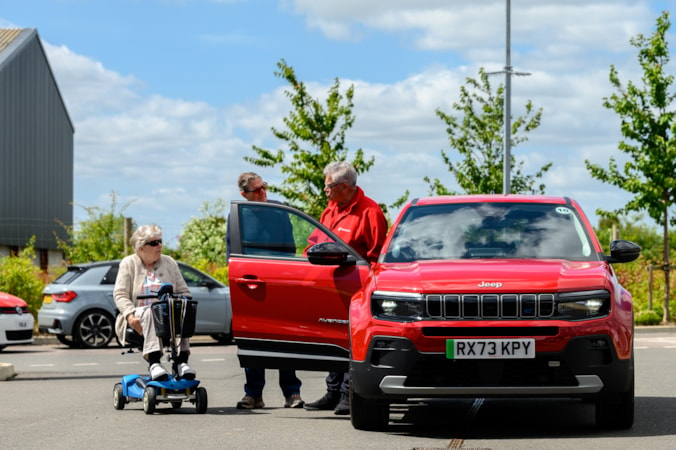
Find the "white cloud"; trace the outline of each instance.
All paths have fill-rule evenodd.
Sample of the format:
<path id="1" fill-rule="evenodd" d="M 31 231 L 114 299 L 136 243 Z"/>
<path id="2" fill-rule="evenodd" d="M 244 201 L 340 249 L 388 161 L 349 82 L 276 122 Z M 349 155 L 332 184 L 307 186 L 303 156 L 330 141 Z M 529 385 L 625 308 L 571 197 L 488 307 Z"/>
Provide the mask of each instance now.
<path id="1" fill-rule="evenodd" d="M 45 48 L 76 128 L 75 142 L 76 202 L 84 206 L 109 205 L 110 190 L 120 193 L 120 205 L 131 201 L 127 211 L 139 223 L 157 222 L 164 227 L 166 236 L 176 235 L 204 201 L 239 198 L 234 182 L 241 171 L 249 169 L 241 158 L 253 154 L 251 144 L 276 149 L 282 144 L 272 137 L 270 126 L 280 128 L 291 107 L 282 87 L 254 99 L 220 109 L 203 102 L 193 102 L 147 94 L 142 80 L 107 69 L 102 63 L 45 42 Z M 375 32 L 399 34 L 421 49 L 458 52 L 468 64 L 451 68 L 441 62 L 425 68 L 411 67 L 410 76 L 388 84 L 341 78 L 341 87 L 355 86 L 355 125 L 347 134 L 350 149 L 360 148 L 376 158 L 375 166 L 359 180 L 370 197 L 388 205 L 409 188 L 413 197 L 428 194 L 422 177 L 441 178 L 448 187 L 454 187 L 439 151 L 449 150 L 443 122 L 434 114 L 437 107 L 449 113 L 465 77 L 476 77 L 479 67 L 499 71 L 504 63 L 504 1 L 469 2 L 386 0 L 327 2 L 295 0 L 294 10 L 332 39 L 349 39 Z M 603 164 L 614 152 L 619 138 L 617 117 L 601 105 L 601 98 L 612 92 L 607 79 L 609 64 L 617 63 L 623 78 L 638 78 L 628 39 L 638 32 L 651 33 L 655 18 L 644 2 L 576 0 L 556 5 L 524 0 L 513 4 L 514 65 L 532 76 L 513 78 L 512 104 L 514 115 L 521 114 L 526 99 L 543 108 L 542 126 L 530 135 L 530 140 L 514 149 L 514 155 L 532 172 L 551 160 L 555 164 L 544 180 L 549 194 L 577 196 L 592 217 L 596 207 L 615 208 L 622 206 L 628 197 L 614 188 L 592 180 L 584 166 L 585 158 Z M 323 98 L 330 86 L 304 79 L 313 95 Z M 264 178 L 273 183 L 281 181 L 278 169 L 259 169 Z M 495 76 L 494 85 L 502 83 L 503 77 Z"/>

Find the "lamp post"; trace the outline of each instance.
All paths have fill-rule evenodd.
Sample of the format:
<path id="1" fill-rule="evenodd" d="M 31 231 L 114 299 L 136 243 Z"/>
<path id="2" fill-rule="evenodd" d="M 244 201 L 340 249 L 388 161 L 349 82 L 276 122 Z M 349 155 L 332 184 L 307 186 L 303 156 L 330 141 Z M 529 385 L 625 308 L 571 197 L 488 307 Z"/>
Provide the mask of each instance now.
<path id="1" fill-rule="evenodd" d="M 504 117 L 503 122 L 504 128 L 503 157 L 504 155 L 503 168 L 503 194 L 507 194 L 511 193 L 511 92 L 511 79 L 513 75 L 524 76 L 530 75 L 530 73 L 522 72 L 515 72 L 511 65 L 511 0 L 506 0 L 506 63 L 503 71 L 490 73 L 493 74 L 504 73 L 505 78 L 504 104 L 503 109 Z"/>

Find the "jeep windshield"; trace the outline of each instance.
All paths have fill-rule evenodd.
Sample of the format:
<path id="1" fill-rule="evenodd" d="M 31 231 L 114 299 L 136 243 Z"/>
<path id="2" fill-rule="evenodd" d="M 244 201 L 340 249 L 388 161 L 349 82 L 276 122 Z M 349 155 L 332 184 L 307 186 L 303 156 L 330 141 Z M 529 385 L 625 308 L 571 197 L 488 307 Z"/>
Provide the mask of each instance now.
<path id="1" fill-rule="evenodd" d="M 599 257 L 595 252 L 582 224 L 574 209 L 563 204 L 511 202 L 471 203 L 425 205 L 410 207 L 394 232 L 383 262 L 410 262 L 424 260 L 443 260 L 489 258 L 532 259 L 561 259 L 577 261 L 598 261 Z"/>

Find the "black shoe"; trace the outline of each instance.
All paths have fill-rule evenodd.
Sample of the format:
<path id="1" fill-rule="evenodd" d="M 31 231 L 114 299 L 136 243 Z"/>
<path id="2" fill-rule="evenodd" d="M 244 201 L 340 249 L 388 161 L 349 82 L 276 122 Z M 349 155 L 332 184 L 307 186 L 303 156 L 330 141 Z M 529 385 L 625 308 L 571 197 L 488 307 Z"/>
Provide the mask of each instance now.
<path id="1" fill-rule="evenodd" d="M 340 400 L 340 396 L 331 392 L 327 392 L 323 397 L 318 400 L 314 402 L 309 403 L 305 403 L 304 408 L 307 410 L 330 410 L 335 409 L 338 404 Z"/>
<path id="2" fill-rule="evenodd" d="M 346 395 L 342 395 L 339 401 L 334 410 L 334 414 L 337 415 L 349 415 L 350 413 L 349 397 Z"/>

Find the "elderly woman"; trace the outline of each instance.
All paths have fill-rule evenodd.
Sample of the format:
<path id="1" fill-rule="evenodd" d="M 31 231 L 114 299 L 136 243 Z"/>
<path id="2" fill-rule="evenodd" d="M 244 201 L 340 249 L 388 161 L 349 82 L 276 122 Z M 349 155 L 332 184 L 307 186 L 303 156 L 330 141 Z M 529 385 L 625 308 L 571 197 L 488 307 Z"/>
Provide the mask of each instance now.
<path id="1" fill-rule="evenodd" d="M 161 364 L 162 344 L 155 331 L 151 309 L 148 302 L 155 299 L 139 300 L 137 296 L 158 291 L 163 282 L 172 284 L 174 293 L 189 295 L 191 294 L 175 260 L 169 256 L 162 254 L 162 230 L 156 225 L 143 225 L 134 232 L 130 240 L 135 253 L 126 257 L 121 261 L 114 289 L 114 301 L 120 313 L 116 321 L 116 332 L 121 342 L 125 345 L 125 331 L 128 325 L 144 337 L 143 356 L 149 363 L 149 371 L 151 379 L 158 380 L 167 378 L 168 373 Z M 187 364 L 190 353 L 188 338 L 180 338 L 180 351 L 177 358 L 179 378 L 194 379 L 195 371 Z"/>

